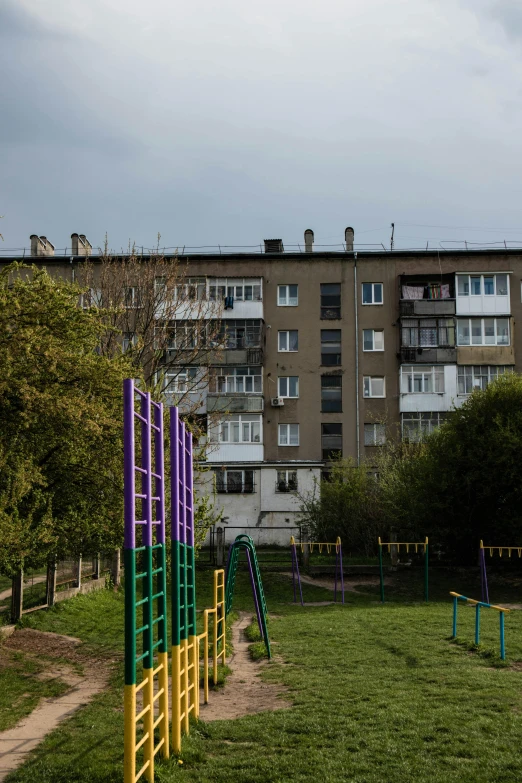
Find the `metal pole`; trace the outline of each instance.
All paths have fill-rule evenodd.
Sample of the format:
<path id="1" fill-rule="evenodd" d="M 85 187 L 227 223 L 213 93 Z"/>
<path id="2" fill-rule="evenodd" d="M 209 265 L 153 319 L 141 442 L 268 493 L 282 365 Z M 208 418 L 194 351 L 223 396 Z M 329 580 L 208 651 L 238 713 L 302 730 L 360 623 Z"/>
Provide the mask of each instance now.
<path id="1" fill-rule="evenodd" d="M 378 541 L 379 549 L 379 561 L 380 583 L 380 591 L 381 601 L 384 605 L 384 582 L 383 569 L 382 546 L 380 536 Z"/>
<path id="2" fill-rule="evenodd" d="M 452 637 L 455 639 L 457 636 L 457 620 L 458 602 L 458 598 L 454 596 L 453 601 L 453 630 Z"/>
<path id="3" fill-rule="evenodd" d="M 425 567 L 424 582 L 425 602 L 427 603 L 429 599 L 428 584 L 428 540 L 426 537 L 425 546 Z"/>
<path id="4" fill-rule="evenodd" d="M 477 603 L 476 607 L 476 611 L 475 632 L 475 644 L 478 646 L 480 642 L 480 611 L 481 605 Z"/>
<path id="5" fill-rule="evenodd" d="M 500 654 L 501 660 L 505 660 L 505 649 L 504 626 L 504 612 L 499 612 L 500 616 Z"/>

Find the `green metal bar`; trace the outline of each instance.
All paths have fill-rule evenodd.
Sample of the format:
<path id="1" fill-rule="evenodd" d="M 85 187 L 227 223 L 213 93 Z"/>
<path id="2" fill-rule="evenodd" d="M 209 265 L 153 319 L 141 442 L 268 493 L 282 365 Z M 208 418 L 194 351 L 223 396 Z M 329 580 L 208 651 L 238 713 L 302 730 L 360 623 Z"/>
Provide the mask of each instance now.
<path id="1" fill-rule="evenodd" d="M 136 571 L 135 554 L 133 549 L 127 548 L 124 551 L 125 583 L 125 685 L 136 685 L 136 638 L 135 634 L 136 622 Z"/>
<path id="2" fill-rule="evenodd" d="M 479 603 L 476 605 L 476 609 L 475 632 L 475 644 L 478 646 L 480 643 L 480 609 L 481 607 Z"/>
<path id="3" fill-rule="evenodd" d="M 453 599 L 453 610 L 454 608 L 453 615 L 453 638 L 457 638 L 457 616 L 458 600 L 455 596 Z"/>
<path id="4" fill-rule="evenodd" d="M 502 660 L 505 660 L 505 648 L 504 625 L 504 612 L 499 612 L 500 618 L 500 656 Z"/>
<path id="5" fill-rule="evenodd" d="M 142 598 L 146 600 L 143 605 L 143 626 L 147 625 L 147 629 L 143 634 L 143 649 L 147 654 L 144 659 L 144 664 L 145 668 L 153 668 L 153 603 L 151 599 L 153 592 L 153 555 L 151 546 L 147 546 L 145 550 L 144 557 L 146 565 L 146 576 L 142 583 L 143 593 Z"/>
<path id="6" fill-rule="evenodd" d="M 382 545 L 383 544 L 379 543 L 379 562 L 380 584 L 380 591 L 381 601 L 384 605 L 385 600 L 384 597 L 384 581 L 383 566 Z"/>
<path id="7" fill-rule="evenodd" d="M 181 585 L 180 574 L 180 542 L 172 539 L 171 558 L 172 565 L 171 570 L 171 614 L 172 636 L 172 647 L 179 646 L 181 638 L 180 631 L 180 589 Z"/>

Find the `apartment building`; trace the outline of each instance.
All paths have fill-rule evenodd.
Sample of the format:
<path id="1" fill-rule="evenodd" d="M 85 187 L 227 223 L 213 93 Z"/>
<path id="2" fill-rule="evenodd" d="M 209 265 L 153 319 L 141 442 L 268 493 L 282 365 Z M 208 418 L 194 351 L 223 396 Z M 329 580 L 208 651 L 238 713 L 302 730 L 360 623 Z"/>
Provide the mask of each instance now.
<path id="1" fill-rule="evenodd" d="M 204 355 L 209 379 L 202 390 L 199 411 L 207 420 L 207 452 L 203 486 L 215 488 L 231 536 L 245 529 L 260 543 L 287 543 L 298 522 L 299 496 L 314 491 L 333 456 L 341 454 L 372 465 L 381 446 L 390 438 L 418 439 L 438 426 L 451 407 L 461 405 L 474 388 L 483 388 L 501 372 L 521 370 L 522 351 L 514 352 L 521 318 L 522 250 L 361 252 L 354 248 L 354 229 L 345 230 L 343 251 L 314 251 L 313 231 L 306 230 L 301 252 L 287 252 L 281 239 L 267 240 L 257 253 L 191 253 L 186 257 L 194 298 L 221 304 L 219 329 Z M 69 277 L 91 252 L 85 235 L 72 235 L 73 253 L 59 257 L 46 237 L 32 237 L 32 260 Z M 178 371 L 179 389 L 189 376 L 198 372 L 197 361 L 185 367 L 181 356 Z M 176 316 L 178 330 L 190 329 L 190 308 L 183 307 Z"/>

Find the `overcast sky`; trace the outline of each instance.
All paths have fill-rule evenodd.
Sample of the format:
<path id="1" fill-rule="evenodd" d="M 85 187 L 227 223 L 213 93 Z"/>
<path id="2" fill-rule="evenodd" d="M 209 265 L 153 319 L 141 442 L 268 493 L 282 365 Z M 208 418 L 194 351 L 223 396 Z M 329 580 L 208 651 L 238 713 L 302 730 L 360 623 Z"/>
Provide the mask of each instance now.
<path id="1" fill-rule="evenodd" d="M 522 0 L 219 0 L 192 0 L 188 3 L 153 0 L 0 0 L 0 204 L 1 251 L 28 246 L 30 233 L 46 234 L 58 249 L 70 244 L 71 232 L 85 233 L 95 247 L 102 244 L 106 233 L 114 250 L 133 242 L 150 248 L 160 232 L 162 246 L 254 245 L 269 237 L 282 237 L 286 246 L 302 242 L 305 228 L 314 229 L 316 245 L 342 243 L 346 225 L 354 226 L 357 244 L 388 243 L 393 220 L 397 246 L 410 247 L 466 239 L 470 242 L 522 241 Z"/>

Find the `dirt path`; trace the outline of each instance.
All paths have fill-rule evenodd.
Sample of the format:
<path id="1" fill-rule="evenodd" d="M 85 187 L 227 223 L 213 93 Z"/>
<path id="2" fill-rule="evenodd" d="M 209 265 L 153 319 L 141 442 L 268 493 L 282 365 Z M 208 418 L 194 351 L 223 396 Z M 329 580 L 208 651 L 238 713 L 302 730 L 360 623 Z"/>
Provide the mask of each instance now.
<path id="1" fill-rule="evenodd" d="M 201 693 L 200 718 L 205 721 L 232 719 L 259 712 L 277 710 L 292 707 L 291 701 L 281 697 L 285 692 L 284 686 L 263 682 L 259 676 L 267 661 L 256 662 L 252 661 L 248 649 L 250 642 L 246 639 L 244 631 L 251 621 L 251 614 L 241 611 L 240 618 L 232 627 L 233 655 L 226 661 L 233 672 L 227 677 L 224 689 L 210 692 L 208 705 L 203 705 L 203 693 Z"/>
<path id="2" fill-rule="evenodd" d="M 366 585 L 375 586 L 379 586 L 380 580 L 378 576 L 361 575 L 355 579 L 350 579 L 344 578 L 344 591 L 368 595 L 357 589 L 357 586 Z M 334 578 L 314 578 L 302 573 L 300 577 L 302 583 L 324 588 L 331 590 L 335 590 L 335 582 Z M 281 575 L 292 578 L 292 572 L 285 572 Z M 385 585 L 391 584 L 388 578 L 384 578 Z M 340 593 L 340 586 L 339 582 L 337 588 Z"/>
<path id="3" fill-rule="evenodd" d="M 54 664 L 50 661 L 49 670 L 44 676 L 58 677 L 71 687 L 66 693 L 59 697 L 44 700 L 31 714 L 23 719 L 13 728 L 0 733 L 0 781 L 25 761 L 28 754 L 37 747 L 39 743 L 65 719 L 70 716 L 80 707 L 86 704 L 106 686 L 109 674 L 108 662 L 90 658 L 83 650 L 80 640 L 70 637 L 27 629 L 22 629 L 15 632 L 5 643 L 6 648 L 21 651 L 30 656 L 37 656 L 40 661 L 48 657 L 61 659 L 59 664 Z M 79 666 L 83 669 L 83 674 L 78 673 Z M 71 665 L 63 663 L 63 659 L 69 661 Z"/>

